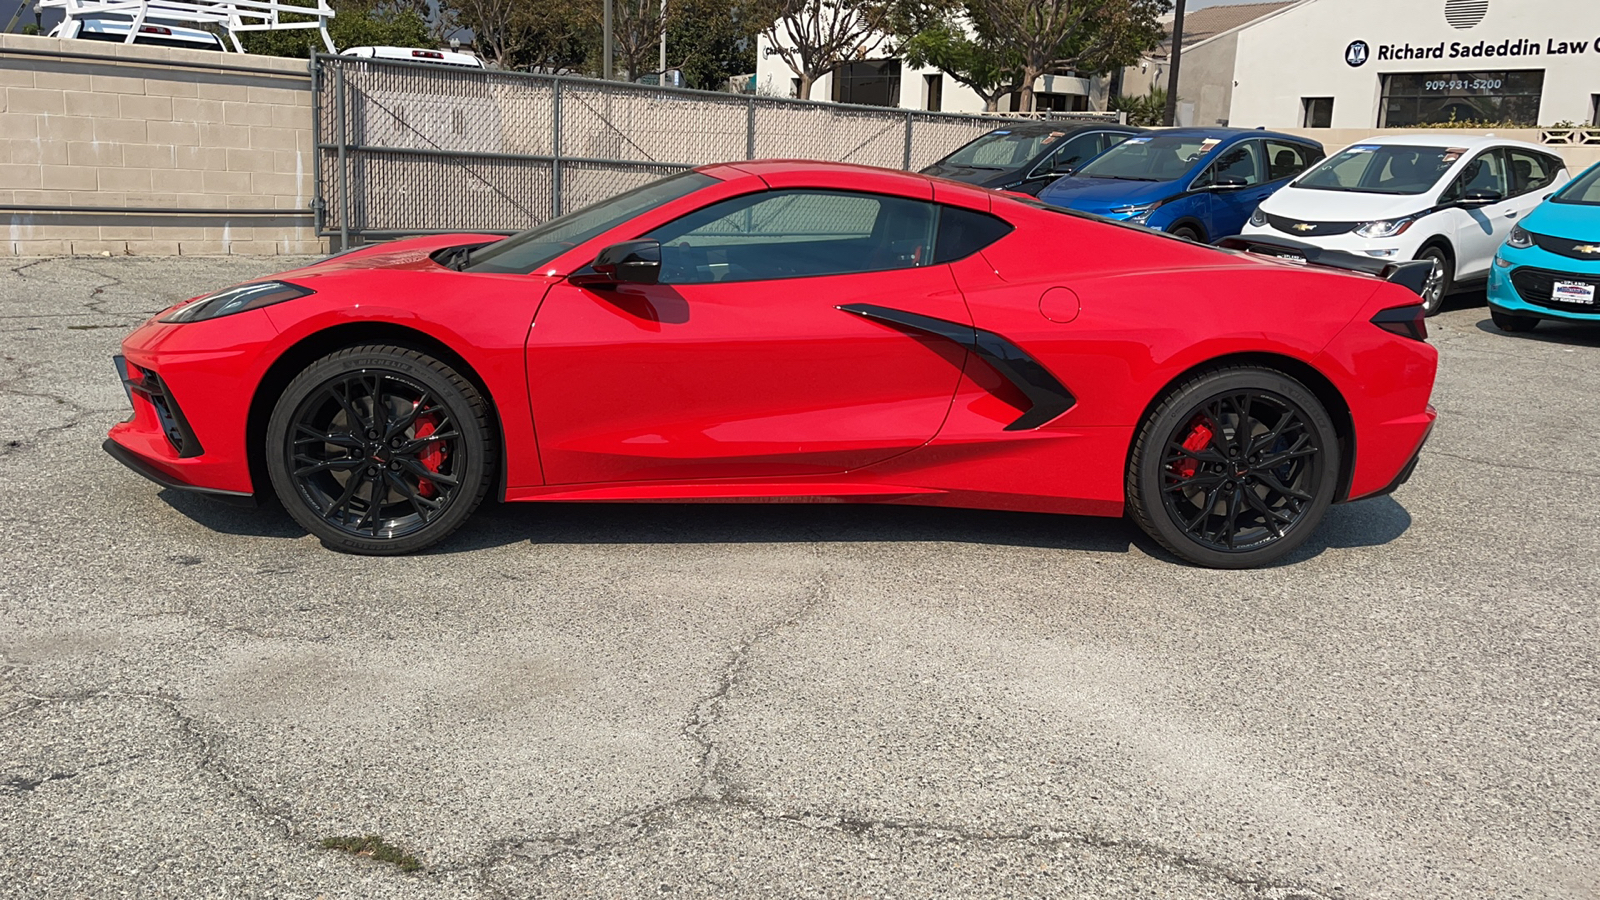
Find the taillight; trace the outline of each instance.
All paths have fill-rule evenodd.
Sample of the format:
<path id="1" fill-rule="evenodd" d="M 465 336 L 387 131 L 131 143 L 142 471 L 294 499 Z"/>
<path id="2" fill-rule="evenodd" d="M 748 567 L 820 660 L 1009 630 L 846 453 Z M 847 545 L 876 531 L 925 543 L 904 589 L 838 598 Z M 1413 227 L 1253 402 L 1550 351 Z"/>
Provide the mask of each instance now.
<path id="1" fill-rule="evenodd" d="M 172 34 L 171 29 L 161 26 L 147 25 L 143 25 L 139 28 L 141 33 L 169 36 Z"/>
<path id="2" fill-rule="evenodd" d="M 1375 314 L 1370 321 L 1381 329 L 1400 336 L 1424 342 L 1427 338 L 1426 316 L 1424 307 L 1419 304 L 1385 309 Z"/>

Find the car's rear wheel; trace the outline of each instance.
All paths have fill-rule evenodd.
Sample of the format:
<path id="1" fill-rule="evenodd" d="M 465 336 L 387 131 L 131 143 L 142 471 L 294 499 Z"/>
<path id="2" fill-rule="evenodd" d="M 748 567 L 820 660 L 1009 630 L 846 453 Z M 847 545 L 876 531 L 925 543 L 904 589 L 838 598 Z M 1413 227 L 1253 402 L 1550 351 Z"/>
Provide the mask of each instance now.
<path id="1" fill-rule="evenodd" d="M 1453 287 L 1453 266 L 1447 253 L 1437 245 L 1430 245 L 1419 251 L 1415 257 L 1416 261 L 1428 261 L 1432 263 L 1432 268 L 1423 288 L 1422 295 L 1425 315 L 1430 316 L 1436 315 L 1442 308 L 1443 301 Z"/>
<path id="2" fill-rule="evenodd" d="M 1539 318 L 1532 316 L 1518 315 L 1492 307 L 1490 311 L 1491 319 L 1495 326 L 1506 332 L 1516 333 L 1532 331 L 1539 323 Z"/>
<path id="3" fill-rule="evenodd" d="M 331 549 L 360 554 L 389 555 L 418 551 L 444 538 L 460 526 L 482 500 L 488 486 L 493 440 L 484 401 L 473 385 L 444 363 L 416 350 L 394 346 L 360 346 L 342 349 L 313 363 L 292 380 L 279 399 L 268 423 L 266 457 L 274 490 L 292 516 Z"/>
<path id="4" fill-rule="evenodd" d="M 1191 226 L 1186 225 L 1182 225 L 1172 229 L 1171 234 L 1177 237 L 1194 242 L 1202 242 L 1201 237 L 1197 229 Z"/>
<path id="5" fill-rule="evenodd" d="M 1339 469 L 1339 450 L 1333 422 L 1314 394 L 1299 382 L 1278 371 L 1253 367 L 1227 367 L 1204 371 L 1176 386 L 1158 405 L 1137 434 L 1126 479 L 1126 497 L 1130 515 L 1156 542 L 1188 562 L 1214 568 L 1249 568 L 1272 563 L 1300 546 L 1317 527 L 1333 498 Z"/>

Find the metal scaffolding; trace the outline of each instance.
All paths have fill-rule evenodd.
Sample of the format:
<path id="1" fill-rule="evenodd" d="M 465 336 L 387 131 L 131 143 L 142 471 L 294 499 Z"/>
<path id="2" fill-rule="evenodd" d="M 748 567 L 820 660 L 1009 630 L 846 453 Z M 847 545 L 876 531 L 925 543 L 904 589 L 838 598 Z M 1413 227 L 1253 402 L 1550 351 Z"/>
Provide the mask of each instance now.
<path id="1" fill-rule="evenodd" d="M 223 28 L 237 51 L 245 52 L 238 36 L 240 32 L 305 29 L 317 29 L 329 54 L 336 51 L 327 30 L 328 21 L 336 14 L 325 0 L 145 0 L 36 0 L 37 9 L 61 9 L 66 21 L 96 19 L 132 20 L 126 42 L 132 44 L 146 22 L 215 24 Z M 295 17 L 299 21 L 284 21 L 283 15 Z"/>

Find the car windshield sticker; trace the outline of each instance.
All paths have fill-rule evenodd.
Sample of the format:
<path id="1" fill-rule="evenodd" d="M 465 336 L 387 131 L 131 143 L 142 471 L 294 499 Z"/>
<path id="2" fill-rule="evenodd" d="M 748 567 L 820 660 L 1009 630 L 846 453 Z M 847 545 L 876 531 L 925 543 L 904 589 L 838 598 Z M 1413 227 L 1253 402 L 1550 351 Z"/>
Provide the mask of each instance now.
<path id="1" fill-rule="evenodd" d="M 1064 133 L 1056 131 L 1057 132 L 1052 132 L 1040 141 L 1042 145 L 1048 145 L 1064 135 Z"/>
<path id="2" fill-rule="evenodd" d="M 1152 139 L 1146 137 L 1129 138 L 1125 143 L 1130 144 L 1140 144 L 1147 143 Z"/>
<path id="3" fill-rule="evenodd" d="M 1466 148 L 1447 148 L 1442 158 L 1442 162 L 1446 164 L 1452 163 L 1458 159 L 1467 152 Z"/>
<path id="4" fill-rule="evenodd" d="M 1221 143 L 1221 139 L 1212 138 L 1204 140 L 1198 149 L 1197 156 L 1202 156 L 1208 153 Z"/>
<path id="5" fill-rule="evenodd" d="M 992 134 L 997 135 L 1007 135 L 1011 133 L 1009 130 L 997 130 L 992 132 Z"/>
<path id="6" fill-rule="evenodd" d="M 1359 153 L 1371 152 L 1379 149 L 1378 145 L 1354 145 L 1348 148 L 1346 152 Z"/>

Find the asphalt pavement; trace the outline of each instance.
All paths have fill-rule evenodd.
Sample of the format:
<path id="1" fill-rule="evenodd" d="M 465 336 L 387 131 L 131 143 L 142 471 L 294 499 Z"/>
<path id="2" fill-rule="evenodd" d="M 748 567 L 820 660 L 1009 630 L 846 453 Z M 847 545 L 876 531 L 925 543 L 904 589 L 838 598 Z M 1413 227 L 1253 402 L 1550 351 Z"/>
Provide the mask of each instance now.
<path id="1" fill-rule="evenodd" d="M 289 266 L 281 258 L 16 260 L 0 275 L 0 896 L 29 897 L 794 897 L 1351 898 L 1600 897 L 1600 443 L 1600 328 L 1547 326 L 1521 337 L 1494 330 L 1479 294 L 1459 296 L 1430 326 L 1442 356 L 1438 426 L 1413 480 L 1394 496 L 1339 507 L 1286 566 L 1221 573 L 1177 565 L 1124 521 L 875 506 L 537 505 L 487 507 L 436 552 L 392 560 L 331 554 L 277 509 L 242 510 L 156 487 L 114 462 L 98 445 L 128 405 L 109 361 L 124 333 L 168 302 Z M 375 835 L 419 862 L 417 871 L 321 846 L 326 838 Z"/>

